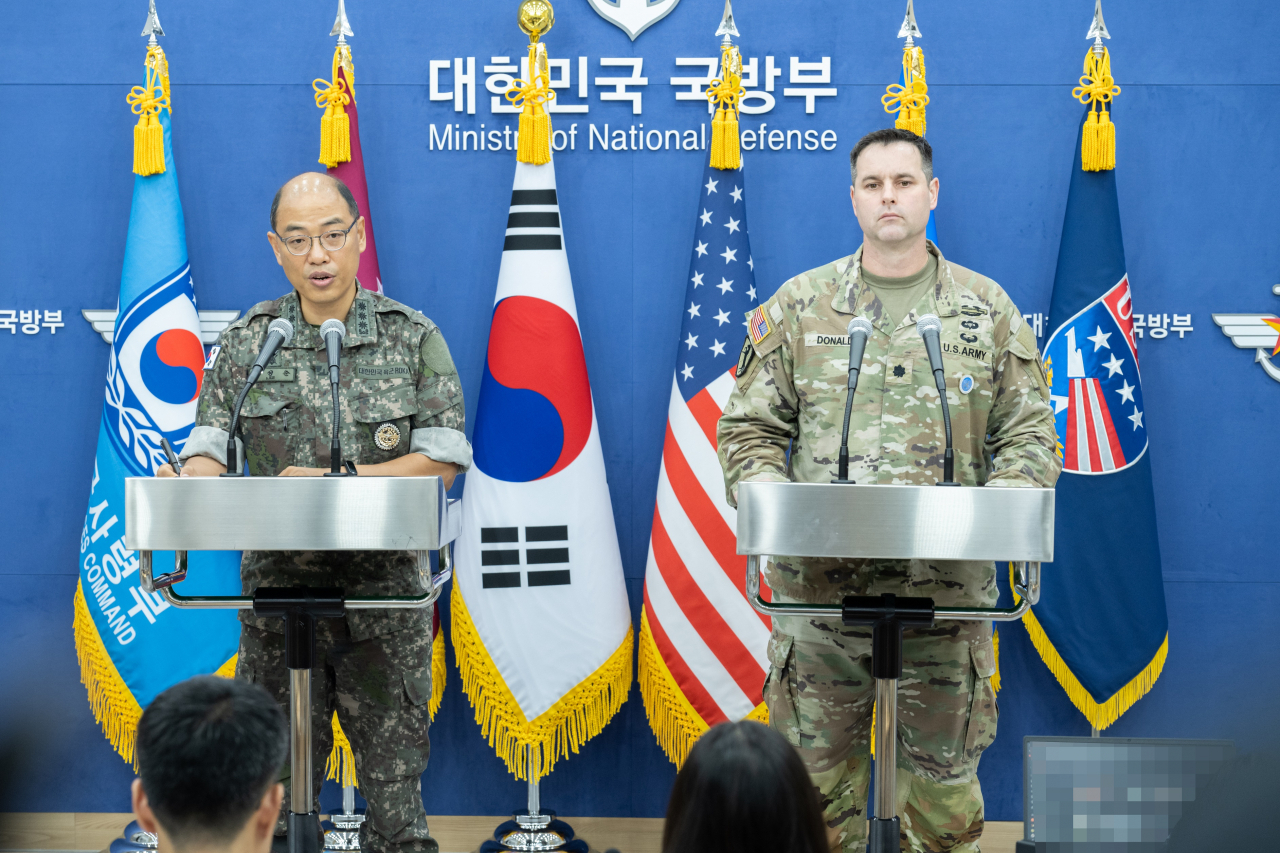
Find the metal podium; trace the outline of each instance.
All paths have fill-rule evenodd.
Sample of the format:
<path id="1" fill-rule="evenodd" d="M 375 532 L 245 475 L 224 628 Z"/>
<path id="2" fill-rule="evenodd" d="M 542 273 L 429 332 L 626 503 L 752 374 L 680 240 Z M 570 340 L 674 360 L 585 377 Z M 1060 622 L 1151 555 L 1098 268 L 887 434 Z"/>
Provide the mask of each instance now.
<path id="1" fill-rule="evenodd" d="M 873 625 L 872 663 L 876 705 L 874 794 L 868 853 L 896 853 L 899 849 L 899 819 L 896 815 L 896 718 L 897 684 L 902 670 L 902 629 L 928 627 L 941 620 L 1015 621 L 1039 599 L 1040 563 L 1053 561 L 1054 490 L 1039 488 L 947 488 L 912 486 L 748 482 L 738 485 L 737 553 L 747 555 L 747 598 L 757 611 L 773 616 L 839 618 L 847 625 Z M 929 598 L 894 596 L 847 596 L 839 605 L 773 604 L 760 598 L 760 560 L 770 555 L 802 557 L 1007 561 L 1018 565 L 1014 589 L 1022 599 L 1015 608 L 941 608 Z"/>
<path id="2" fill-rule="evenodd" d="M 434 477 L 364 477 L 126 478 L 126 547 L 138 552 L 141 588 L 159 592 L 174 607 L 205 609 L 251 609 L 259 616 L 285 618 L 286 660 L 290 670 L 291 796 L 288 832 L 289 853 L 318 853 L 321 844 L 318 814 L 312 809 L 313 773 L 311 749 L 310 680 L 315 650 L 315 618 L 340 617 L 349 609 L 422 608 L 434 604 L 452 571 L 450 545 L 460 531 L 460 513 L 455 501 L 447 501 L 442 479 Z M 258 588 L 252 596 L 182 596 L 172 588 L 186 577 L 188 550 L 377 550 L 417 552 L 419 596 L 347 598 L 340 588 Z M 152 551 L 175 551 L 175 571 L 159 576 L 152 575 Z M 430 551 L 439 551 L 439 572 L 431 572 Z"/>

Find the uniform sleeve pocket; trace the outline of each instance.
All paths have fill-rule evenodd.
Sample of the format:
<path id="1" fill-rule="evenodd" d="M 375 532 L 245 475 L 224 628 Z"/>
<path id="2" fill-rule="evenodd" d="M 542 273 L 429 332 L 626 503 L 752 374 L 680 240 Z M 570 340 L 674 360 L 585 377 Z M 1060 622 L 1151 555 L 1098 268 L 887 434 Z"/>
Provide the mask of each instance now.
<path id="1" fill-rule="evenodd" d="M 430 701 L 432 692 L 431 675 L 431 668 L 429 665 L 421 668 L 406 671 L 402 676 L 406 694 L 413 705 L 418 706 L 424 706 Z"/>
<path id="2" fill-rule="evenodd" d="M 974 667 L 975 673 L 978 678 L 991 678 L 996 673 L 996 665 L 993 640 L 989 638 L 979 643 L 971 644 L 970 649 L 972 662 Z"/>

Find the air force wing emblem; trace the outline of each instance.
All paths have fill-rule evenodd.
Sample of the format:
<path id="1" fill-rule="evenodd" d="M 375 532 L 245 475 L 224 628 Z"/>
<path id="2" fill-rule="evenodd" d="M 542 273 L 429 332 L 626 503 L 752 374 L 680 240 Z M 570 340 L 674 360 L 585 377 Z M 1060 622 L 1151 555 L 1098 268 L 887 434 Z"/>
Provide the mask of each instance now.
<path id="1" fill-rule="evenodd" d="M 203 345 L 215 344 L 220 333 L 240 316 L 240 311 L 206 310 L 198 312 L 200 327 L 200 340 Z M 114 342 L 116 320 L 118 312 L 112 309 L 83 309 L 81 313 L 85 320 L 89 322 L 94 331 L 100 334 L 105 342 L 110 345 Z"/>
<path id="2" fill-rule="evenodd" d="M 645 30 L 672 12 L 680 0 L 588 0 L 593 9 L 601 16 L 626 32 L 633 42 Z"/>
<path id="3" fill-rule="evenodd" d="M 1212 314 L 1213 320 L 1233 342 L 1236 347 L 1246 349 L 1256 349 L 1255 362 L 1261 365 L 1266 374 L 1275 381 L 1280 382 L 1280 367 L 1273 363 L 1271 359 L 1280 353 L 1280 318 L 1271 314 Z M 1274 295 L 1280 295 L 1280 283 L 1271 288 Z"/>
<path id="4" fill-rule="evenodd" d="M 1045 368 L 1048 375 L 1058 434 L 1063 437 L 1063 471 L 1086 475 L 1109 474 L 1133 465 L 1147 449 L 1142 392 L 1133 332 L 1133 313 L 1127 276 L 1100 297 L 1054 331 L 1045 348 Z"/>

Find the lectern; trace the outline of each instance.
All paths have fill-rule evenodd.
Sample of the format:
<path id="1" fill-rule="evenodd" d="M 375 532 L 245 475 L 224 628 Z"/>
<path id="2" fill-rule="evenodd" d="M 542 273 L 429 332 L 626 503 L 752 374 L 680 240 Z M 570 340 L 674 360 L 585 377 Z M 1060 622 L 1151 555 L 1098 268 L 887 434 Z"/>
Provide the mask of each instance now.
<path id="1" fill-rule="evenodd" d="M 1012 621 L 1021 617 L 1039 598 L 1040 564 L 1053 559 L 1054 490 L 1037 488 L 946 488 L 914 486 L 748 482 L 738 485 L 737 553 L 747 555 L 747 597 L 754 608 L 765 615 L 841 619 L 845 625 L 873 625 L 872 669 L 875 680 L 875 762 L 873 808 L 868 853 L 896 853 L 899 849 L 899 819 L 896 815 L 896 715 L 897 687 L 902 667 L 903 628 L 924 628 L 944 620 Z M 1009 609 L 937 607 L 931 598 L 894 596 L 847 596 L 842 602 L 825 605 L 767 603 L 759 596 L 761 559 L 771 556 L 986 561 L 1008 561 L 1018 566 L 1014 588 L 1022 600 Z"/>
<path id="2" fill-rule="evenodd" d="M 290 671 L 291 793 L 288 835 L 289 853 L 318 853 L 320 846 L 318 813 L 313 809 L 310 700 L 316 618 L 341 617 L 348 609 L 419 608 L 433 605 L 452 570 L 450 545 L 460 531 L 460 515 L 455 501 L 447 501 L 442 479 L 433 477 L 248 478 L 127 478 L 125 546 L 138 552 L 141 586 L 148 592 L 158 591 L 175 608 L 252 609 L 257 616 L 284 618 L 287 665 Z M 250 596 L 182 596 L 172 588 L 187 575 L 188 550 L 294 551 L 355 550 L 411 551 L 417 553 L 418 596 L 348 598 L 340 588 L 259 588 Z M 175 550 L 175 571 L 157 577 L 152 574 L 152 551 Z M 430 551 L 439 552 L 439 572 L 431 573 Z"/>

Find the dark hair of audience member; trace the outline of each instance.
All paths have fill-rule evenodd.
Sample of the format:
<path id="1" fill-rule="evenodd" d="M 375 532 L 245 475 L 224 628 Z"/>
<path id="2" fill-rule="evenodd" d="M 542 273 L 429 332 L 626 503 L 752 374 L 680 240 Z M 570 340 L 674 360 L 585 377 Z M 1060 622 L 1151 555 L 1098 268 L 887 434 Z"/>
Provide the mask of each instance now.
<path id="1" fill-rule="evenodd" d="M 668 805 L 662 845 L 662 853 L 825 853 L 829 850 L 824 821 L 812 783 L 797 753 L 780 734 L 752 720 L 714 726 L 697 741 L 677 776 Z"/>
<path id="2" fill-rule="evenodd" d="M 288 724 L 279 706 L 261 686 L 212 676 L 201 676 L 180 683 L 159 694 L 143 714 L 137 730 L 136 750 L 143 790 L 157 820 L 175 841 L 187 844 L 225 844 L 233 841 L 259 806 L 269 787 L 277 782 L 288 751 Z"/>

